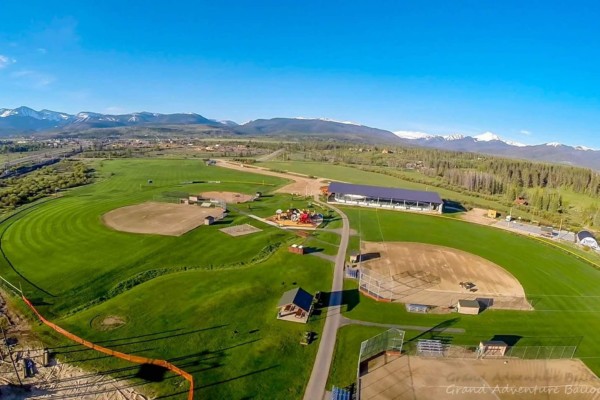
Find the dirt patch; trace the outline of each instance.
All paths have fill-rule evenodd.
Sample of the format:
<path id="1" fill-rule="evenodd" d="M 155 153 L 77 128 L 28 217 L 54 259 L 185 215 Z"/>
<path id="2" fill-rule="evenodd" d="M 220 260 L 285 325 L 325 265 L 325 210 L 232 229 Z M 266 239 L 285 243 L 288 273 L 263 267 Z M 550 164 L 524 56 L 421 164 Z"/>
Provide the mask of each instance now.
<path id="1" fill-rule="evenodd" d="M 585 400 L 598 399 L 600 391 L 600 381 L 579 359 L 559 360 L 483 359 L 473 360 L 442 358 L 427 358 L 415 356 L 403 356 L 369 372 L 361 377 L 361 399 L 366 400 L 409 399 L 413 400 L 434 399 L 516 399 L 520 400 L 531 399 L 557 400 L 562 399 Z"/>
<path id="2" fill-rule="evenodd" d="M 203 224 L 206 217 L 211 216 L 217 220 L 222 218 L 223 214 L 223 209 L 219 208 L 205 208 L 194 205 L 179 204 L 152 202 L 148 202 L 137 205 L 127 206 L 113 210 L 105 214 L 102 218 L 103 222 L 108 226 L 116 230 L 133 233 L 137 233 L 154 234 L 172 236 L 180 236 L 189 231 Z"/>
<path id="3" fill-rule="evenodd" d="M 255 196 L 241 193 L 229 192 L 223 191 L 225 192 L 204 192 L 200 195 L 205 199 L 224 201 L 224 202 L 229 203 L 235 204 L 240 203 L 249 202 L 254 200 Z"/>
<path id="4" fill-rule="evenodd" d="M 454 305 L 461 299 L 477 300 L 487 307 L 506 309 L 531 310 L 531 306 L 526 300 L 524 289 L 515 277 L 499 266 L 483 258 L 457 249 L 420 243 L 390 242 L 363 242 L 361 252 L 363 259 L 362 268 L 375 272 L 374 276 L 381 278 L 384 282 L 383 288 L 391 293 L 393 300 L 405 303 L 413 303 L 447 307 Z M 471 288 L 461 287 L 460 282 L 470 282 L 475 285 Z"/>
<path id="5" fill-rule="evenodd" d="M 247 224 L 241 224 L 243 225 L 238 225 L 230 227 L 220 229 L 220 231 L 234 237 L 246 235 L 262 231 L 262 230 L 251 225 Z"/>
<path id="6" fill-rule="evenodd" d="M 491 225 L 497 222 L 499 220 L 493 218 L 487 217 L 488 210 L 479 208 L 474 208 L 462 214 L 461 218 L 466 221 L 473 223 L 484 225 Z"/>
<path id="7" fill-rule="evenodd" d="M 91 322 L 91 326 L 95 329 L 102 331 L 107 331 L 116 329 L 126 324 L 127 320 L 123 317 L 114 315 L 110 315 L 108 316 L 98 316 L 94 318 Z"/>

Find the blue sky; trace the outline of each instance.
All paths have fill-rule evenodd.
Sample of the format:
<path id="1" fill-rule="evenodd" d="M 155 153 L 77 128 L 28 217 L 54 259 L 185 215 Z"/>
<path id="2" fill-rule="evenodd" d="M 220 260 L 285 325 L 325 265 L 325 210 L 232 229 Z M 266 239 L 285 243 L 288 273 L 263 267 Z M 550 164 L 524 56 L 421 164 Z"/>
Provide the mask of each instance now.
<path id="1" fill-rule="evenodd" d="M 356 122 L 389 130 L 413 130 L 437 134 L 494 132 L 503 138 L 528 143 L 559 142 L 600 148 L 600 7 L 596 2 L 510 1 L 301 1 L 145 1 L 27 1 L 3 0 L 0 16 L 0 107 L 28 106 L 69 112 L 88 111 L 119 113 L 138 111 L 169 112 L 197 112 L 207 117 L 239 121 L 280 116 L 325 117 Z"/>

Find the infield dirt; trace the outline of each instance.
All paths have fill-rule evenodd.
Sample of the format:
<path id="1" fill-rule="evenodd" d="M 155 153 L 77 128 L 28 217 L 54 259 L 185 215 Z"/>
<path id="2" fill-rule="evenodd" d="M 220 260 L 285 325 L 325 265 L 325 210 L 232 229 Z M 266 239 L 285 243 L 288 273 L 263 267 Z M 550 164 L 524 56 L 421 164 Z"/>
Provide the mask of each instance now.
<path id="1" fill-rule="evenodd" d="M 455 304 L 461 299 L 477 300 L 491 307 L 506 309 L 531 310 L 531 305 L 527 302 L 524 290 L 517 279 L 501 267 L 481 257 L 457 249 L 420 243 L 394 242 L 362 242 L 361 254 L 368 260 L 362 263 L 362 267 L 369 270 L 386 279 L 387 289 L 391 290 L 395 301 L 447 307 Z M 459 282 L 470 282 L 475 286 L 470 289 L 462 288 Z"/>
<path id="2" fill-rule="evenodd" d="M 223 209 L 219 208 L 204 208 L 193 205 L 152 202 L 147 202 L 141 204 L 123 207 L 113 210 L 105 214 L 102 218 L 103 222 L 108 226 L 119 231 L 134 233 L 154 234 L 172 236 L 180 236 L 189 231 L 203 224 L 206 217 L 211 216 L 219 220 L 223 214 Z"/>
<path id="3" fill-rule="evenodd" d="M 600 398 L 600 380 L 579 360 L 574 359 L 556 360 L 486 359 L 473 360 L 442 358 L 430 358 L 415 356 L 403 356 L 363 375 L 360 379 L 361 400 L 383 400 L 466 399 L 516 399 L 520 400 L 529 399 L 560 400 L 558 399 L 590 400 Z"/>

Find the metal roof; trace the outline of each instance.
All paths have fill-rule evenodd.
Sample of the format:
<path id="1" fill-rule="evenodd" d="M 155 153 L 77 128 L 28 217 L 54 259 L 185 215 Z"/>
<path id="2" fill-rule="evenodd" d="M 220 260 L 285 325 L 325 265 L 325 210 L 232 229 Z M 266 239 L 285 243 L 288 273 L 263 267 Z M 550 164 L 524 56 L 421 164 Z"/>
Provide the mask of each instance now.
<path id="1" fill-rule="evenodd" d="M 470 300 L 462 299 L 458 301 L 458 305 L 461 307 L 470 308 L 480 308 L 480 306 L 479 302 L 475 300 Z"/>
<path id="2" fill-rule="evenodd" d="M 437 204 L 443 204 L 442 200 L 437 192 L 424 191 L 420 191 L 397 188 L 350 184 L 338 182 L 331 182 L 329 186 L 329 193 L 360 195 L 375 198 L 379 198 L 399 200 L 425 202 Z"/>
<path id="3" fill-rule="evenodd" d="M 292 289 L 284 293 L 280 299 L 277 307 L 279 308 L 289 304 L 293 304 L 298 307 L 306 311 L 309 311 L 313 300 L 313 296 L 309 293 L 302 289 L 303 288 L 297 287 L 299 288 Z"/>

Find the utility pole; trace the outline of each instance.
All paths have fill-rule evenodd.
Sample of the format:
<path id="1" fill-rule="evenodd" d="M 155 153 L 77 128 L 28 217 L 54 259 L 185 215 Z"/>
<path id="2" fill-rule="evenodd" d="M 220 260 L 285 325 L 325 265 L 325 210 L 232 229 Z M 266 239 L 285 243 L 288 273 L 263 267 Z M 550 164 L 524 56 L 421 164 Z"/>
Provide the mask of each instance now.
<path id="1" fill-rule="evenodd" d="M 563 218 L 561 217 L 559 228 L 558 239 L 561 239 L 561 235 L 562 229 Z"/>

